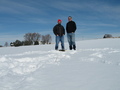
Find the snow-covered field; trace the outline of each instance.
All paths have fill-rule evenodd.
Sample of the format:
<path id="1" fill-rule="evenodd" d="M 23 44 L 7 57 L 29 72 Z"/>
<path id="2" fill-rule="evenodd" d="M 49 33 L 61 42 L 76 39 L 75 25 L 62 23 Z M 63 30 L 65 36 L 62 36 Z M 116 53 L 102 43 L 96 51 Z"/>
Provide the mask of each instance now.
<path id="1" fill-rule="evenodd" d="M 120 90 L 120 39 L 95 39 L 97 40 L 92 40 L 78 41 L 77 44 L 77 50 L 75 51 L 71 50 L 73 51 L 68 50 L 68 44 L 66 43 L 67 52 L 54 51 L 54 44 L 52 45 L 27 46 L 25 48 L 24 46 L 20 47 L 14 47 L 0 48 L 0 90 Z"/>

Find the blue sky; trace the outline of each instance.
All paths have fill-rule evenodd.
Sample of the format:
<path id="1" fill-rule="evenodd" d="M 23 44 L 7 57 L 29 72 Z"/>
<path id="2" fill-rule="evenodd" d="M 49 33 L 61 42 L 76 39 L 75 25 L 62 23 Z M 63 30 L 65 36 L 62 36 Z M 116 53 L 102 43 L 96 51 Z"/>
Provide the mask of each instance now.
<path id="1" fill-rule="evenodd" d="M 43 35 L 47 34 L 51 34 L 53 38 L 54 37 L 53 32 L 52 30 L 55 24 L 57 24 L 57 20 L 60 19 L 62 20 L 62 24 L 65 28 L 67 22 L 68 22 L 67 18 L 68 16 L 72 16 L 73 17 L 73 21 L 75 21 L 77 25 L 76 37 L 77 39 L 78 40 L 82 38 L 86 39 L 93 38 L 102 38 L 104 34 L 111 34 L 114 36 L 120 36 L 120 0 L 0 0 L 0 45 L 5 43 L 6 42 L 12 42 L 16 40 L 16 39 L 20 40 L 24 40 L 23 36 L 24 36 L 25 33 L 32 32 L 30 33 L 35 32 L 39 33 Z"/>

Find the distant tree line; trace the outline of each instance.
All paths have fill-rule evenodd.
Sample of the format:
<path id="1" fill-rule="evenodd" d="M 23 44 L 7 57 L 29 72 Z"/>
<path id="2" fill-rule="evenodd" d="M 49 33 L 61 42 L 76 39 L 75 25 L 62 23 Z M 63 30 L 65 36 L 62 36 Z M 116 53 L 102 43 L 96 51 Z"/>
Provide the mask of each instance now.
<path id="1" fill-rule="evenodd" d="M 110 34 L 106 34 L 102 37 L 105 38 L 120 38 L 120 36 L 116 37 L 114 37 Z"/>
<path id="2" fill-rule="evenodd" d="M 42 35 L 38 33 L 26 33 L 24 36 L 24 41 L 16 40 L 15 42 L 11 42 L 10 45 L 11 46 L 20 46 L 33 45 L 46 44 L 51 44 L 52 38 L 50 34 L 44 35 Z M 5 45 L 7 46 L 9 44 L 6 43 Z"/>

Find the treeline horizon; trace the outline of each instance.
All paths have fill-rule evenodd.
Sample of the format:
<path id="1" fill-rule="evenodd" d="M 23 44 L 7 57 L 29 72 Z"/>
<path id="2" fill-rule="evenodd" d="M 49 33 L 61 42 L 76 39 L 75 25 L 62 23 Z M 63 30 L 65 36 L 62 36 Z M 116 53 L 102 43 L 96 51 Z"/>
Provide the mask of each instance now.
<path id="1" fill-rule="evenodd" d="M 51 44 L 52 40 L 52 38 L 50 34 L 43 35 L 39 33 L 27 33 L 23 36 L 24 40 L 23 41 L 19 40 L 17 40 L 13 42 L 10 43 L 6 42 L 5 42 L 4 46 L 0 45 L 0 47 L 16 46 L 14 47 L 18 46 L 22 46 L 33 45 L 37 45 L 44 44 L 42 45 L 47 44 Z"/>

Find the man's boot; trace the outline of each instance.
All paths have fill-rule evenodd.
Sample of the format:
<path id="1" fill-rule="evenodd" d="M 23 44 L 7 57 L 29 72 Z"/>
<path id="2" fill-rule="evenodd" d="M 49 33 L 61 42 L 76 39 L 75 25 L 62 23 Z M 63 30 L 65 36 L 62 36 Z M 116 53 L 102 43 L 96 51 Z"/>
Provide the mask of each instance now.
<path id="1" fill-rule="evenodd" d="M 76 46 L 74 45 L 73 44 L 73 49 L 76 50 Z"/>
<path id="2" fill-rule="evenodd" d="M 72 46 L 69 46 L 69 49 L 72 50 Z"/>

